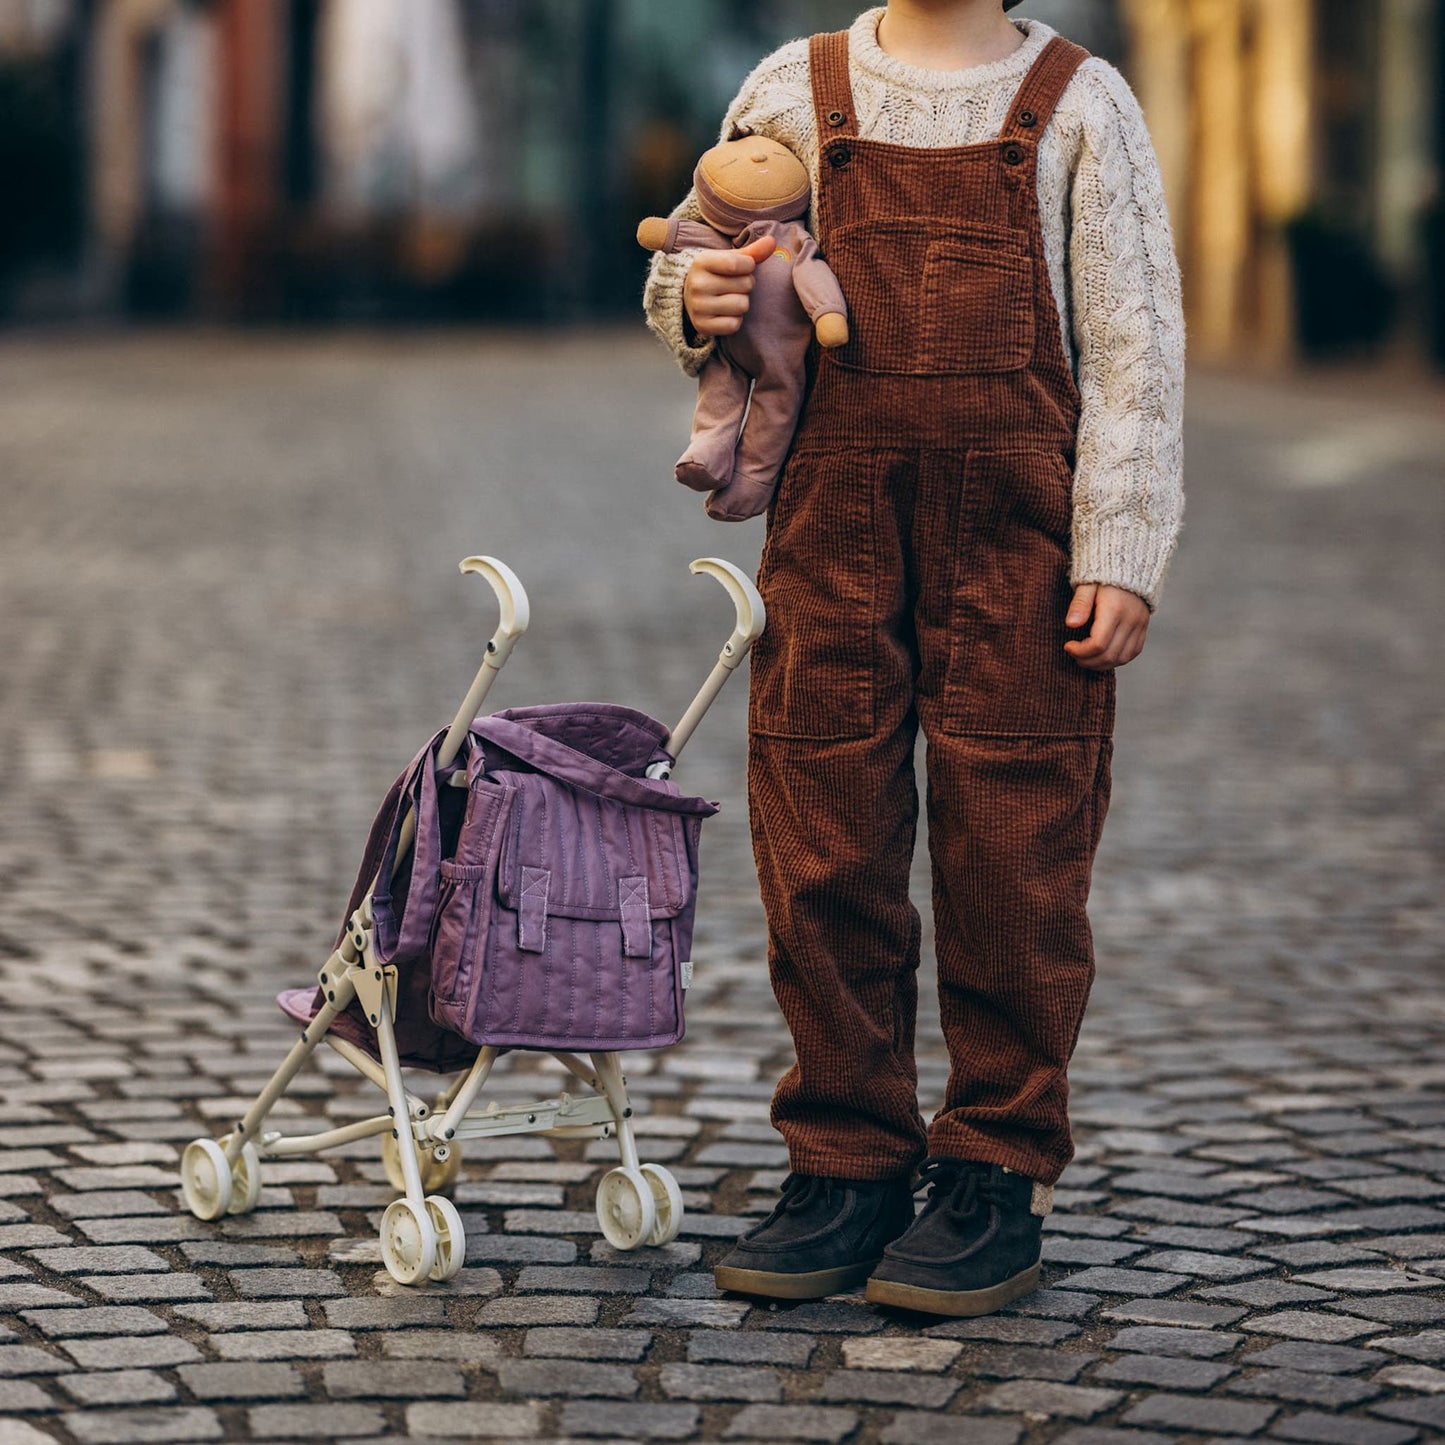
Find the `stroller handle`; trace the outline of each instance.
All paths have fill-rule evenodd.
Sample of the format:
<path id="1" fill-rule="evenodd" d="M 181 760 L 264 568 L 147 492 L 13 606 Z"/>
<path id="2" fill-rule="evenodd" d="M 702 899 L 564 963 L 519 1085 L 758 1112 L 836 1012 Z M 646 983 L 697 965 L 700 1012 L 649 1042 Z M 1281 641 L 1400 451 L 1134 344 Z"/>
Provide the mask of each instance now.
<path id="1" fill-rule="evenodd" d="M 459 563 L 461 573 L 484 576 L 496 595 L 500 613 L 499 626 L 488 643 L 482 663 L 444 738 L 437 760 L 437 767 L 446 768 L 456 759 L 472 721 L 476 718 L 498 672 L 506 662 L 516 642 L 526 632 L 530 619 L 529 601 L 521 581 L 512 570 L 496 558 L 475 554 Z"/>

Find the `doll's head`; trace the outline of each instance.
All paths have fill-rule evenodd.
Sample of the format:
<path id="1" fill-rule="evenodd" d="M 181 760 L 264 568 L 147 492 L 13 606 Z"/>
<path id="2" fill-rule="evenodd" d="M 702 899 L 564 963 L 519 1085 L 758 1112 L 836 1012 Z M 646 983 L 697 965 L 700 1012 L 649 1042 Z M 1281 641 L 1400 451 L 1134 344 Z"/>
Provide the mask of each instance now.
<path id="1" fill-rule="evenodd" d="M 790 220 L 806 211 L 810 197 L 810 183 L 806 167 L 782 144 L 762 136 L 749 136 L 721 143 L 703 154 L 693 175 L 698 204 L 706 222 L 725 234 L 734 234 L 756 220 Z"/>

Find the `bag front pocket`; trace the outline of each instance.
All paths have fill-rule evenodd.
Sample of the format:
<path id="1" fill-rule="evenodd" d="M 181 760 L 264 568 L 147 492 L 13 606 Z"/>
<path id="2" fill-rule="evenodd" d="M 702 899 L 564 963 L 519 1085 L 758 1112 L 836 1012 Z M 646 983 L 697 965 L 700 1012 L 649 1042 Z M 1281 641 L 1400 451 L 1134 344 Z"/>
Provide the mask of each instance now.
<path id="1" fill-rule="evenodd" d="M 920 331 L 923 368 L 933 374 L 997 373 L 1021 369 L 1028 364 L 1034 349 L 1033 265 L 1028 257 L 975 240 L 941 239 L 928 244 L 923 273 Z"/>
<path id="2" fill-rule="evenodd" d="M 948 375 L 1002 372 L 1025 367 L 1034 348 L 1033 262 L 1019 233 L 1004 227 L 932 217 L 906 217 L 841 225 L 828 237 L 827 258 L 849 301 L 850 341 L 827 354 L 829 361 L 849 370 L 877 374 Z"/>
<path id="3" fill-rule="evenodd" d="M 511 788 L 480 778 L 473 781 L 455 856 L 440 865 L 440 893 L 431 928 L 429 955 L 431 967 L 431 1015 L 436 1024 L 463 1033 L 471 998 L 478 983 L 491 910 L 491 883 L 514 801 Z"/>

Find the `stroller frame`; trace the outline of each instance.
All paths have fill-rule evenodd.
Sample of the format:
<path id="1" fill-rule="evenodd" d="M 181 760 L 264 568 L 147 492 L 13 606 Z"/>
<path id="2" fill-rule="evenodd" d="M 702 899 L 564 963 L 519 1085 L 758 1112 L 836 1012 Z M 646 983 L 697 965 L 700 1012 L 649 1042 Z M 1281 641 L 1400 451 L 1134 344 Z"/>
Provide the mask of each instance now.
<path id="1" fill-rule="evenodd" d="M 310 1154 L 378 1135 L 388 1181 L 403 1194 L 385 1209 L 380 1230 L 382 1259 L 391 1277 L 404 1284 L 448 1280 L 462 1268 L 466 1237 L 460 1214 L 446 1193 L 460 1171 L 459 1141 L 530 1132 L 554 1138 L 616 1138 L 620 1162 L 599 1181 L 595 1205 L 602 1235 L 619 1251 L 670 1243 L 681 1230 L 684 1208 L 680 1190 L 669 1170 L 641 1162 L 619 1053 L 548 1051 L 587 1092 L 567 1092 L 521 1105 L 476 1107 L 502 1048 L 486 1044 L 466 1072 L 457 1074 L 432 1105 L 406 1087 L 395 1032 L 397 969 L 377 958 L 371 902 L 379 877 L 348 919 L 343 937 L 316 977 L 326 1000 L 243 1117 L 222 1139 L 197 1138 L 183 1150 L 180 1173 L 184 1199 L 193 1215 L 205 1221 L 250 1212 L 260 1199 L 263 1161 Z M 318 1045 L 323 1042 L 386 1095 L 387 1112 L 315 1133 L 291 1135 L 264 1127 L 272 1110 Z M 512 570 L 492 556 L 471 556 L 460 563 L 461 572 L 485 577 L 496 596 L 501 616 L 479 669 L 443 740 L 436 763 L 440 770 L 454 762 L 489 691 L 531 619 L 526 591 Z M 727 591 L 735 607 L 735 625 L 713 668 L 663 746 L 675 762 L 699 722 L 765 626 L 765 608 L 750 578 L 723 559 L 705 558 L 691 562 L 692 573 L 713 576 Z M 375 1035 L 379 1059 L 330 1031 L 331 1023 L 357 999 Z M 414 840 L 414 816 L 408 812 L 402 823 L 396 863 L 405 858 Z M 666 779 L 672 765 L 656 762 L 647 775 Z M 683 963 L 684 988 L 692 965 Z"/>

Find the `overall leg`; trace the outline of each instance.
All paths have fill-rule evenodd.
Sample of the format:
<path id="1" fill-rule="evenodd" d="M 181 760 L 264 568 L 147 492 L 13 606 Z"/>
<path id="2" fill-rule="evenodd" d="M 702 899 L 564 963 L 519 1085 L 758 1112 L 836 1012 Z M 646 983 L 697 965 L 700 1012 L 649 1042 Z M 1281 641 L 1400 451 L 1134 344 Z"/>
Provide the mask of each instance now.
<path id="1" fill-rule="evenodd" d="M 720 345 L 703 365 L 698 377 L 698 392 L 689 447 L 675 466 L 676 479 L 694 490 L 710 491 L 726 484 L 732 474 L 735 456 L 752 380 Z"/>
<path id="2" fill-rule="evenodd" d="M 925 1136 L 917 1105 L 913 1048 L 920 924 L 907 892 L 918 806 L 912 754 L 917 722 L 912 697 L 915 657 L 899 508 L 912 505 L 912 461 L 907 453 L 828 449 L 795 451 L 781 484 L 759 575 L 770 626 L 754 650 L 750 712 L 749 792 L 755 852 L 769 927 L 769 962 L 774 991 L 792 1034 L 797 1061 L 779 1084 L 771 1110 L 795 1171 L 859 1180 L 906 1176 L 924 1152 Z"/>

